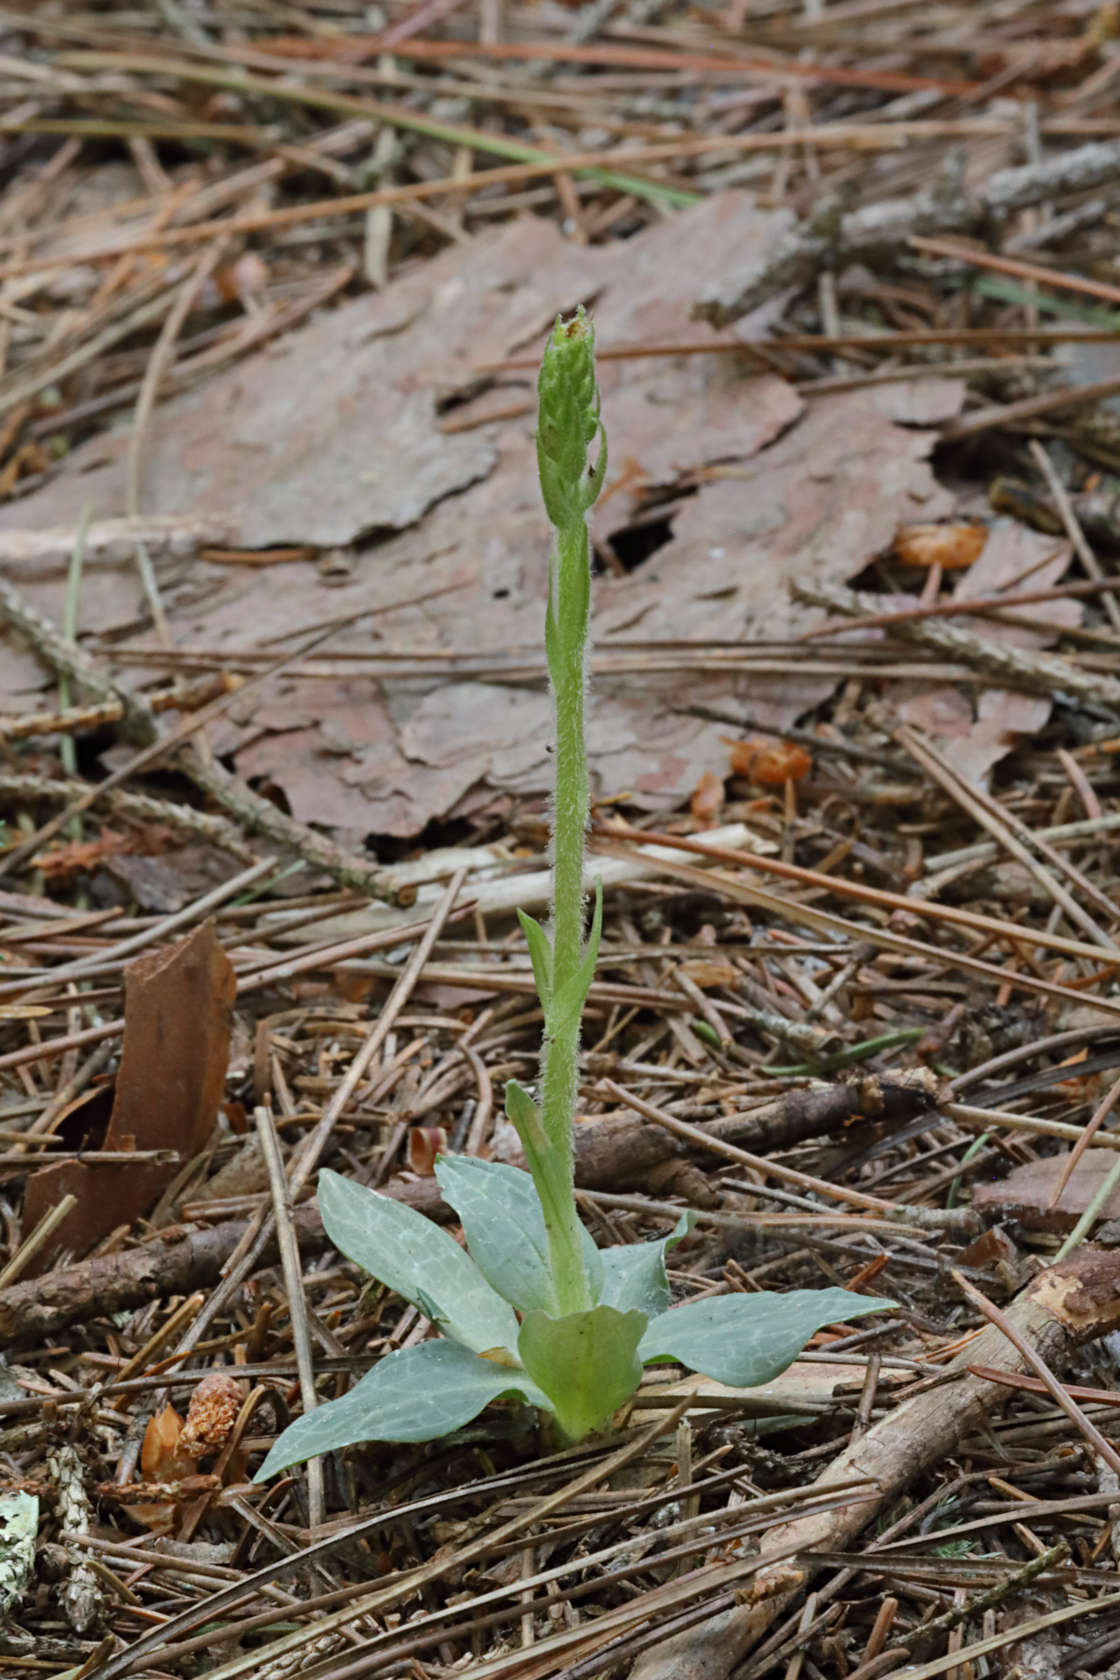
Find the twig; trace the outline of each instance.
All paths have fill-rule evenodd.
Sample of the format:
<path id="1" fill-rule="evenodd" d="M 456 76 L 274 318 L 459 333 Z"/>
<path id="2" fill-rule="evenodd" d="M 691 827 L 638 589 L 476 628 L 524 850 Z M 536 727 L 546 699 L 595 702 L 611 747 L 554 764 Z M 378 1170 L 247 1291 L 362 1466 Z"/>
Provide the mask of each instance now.
<path id="1" fill-rule="evenodd" d="M 1089 1201 L 1073 1229 L 1063 1242 L 1055 1258 L 1063 1260 L 1083 1242 L 1101 1216 L 1103 1209 L 1108 1206 L 1120 1180 L 1120 1156 L 1117 1156 Z"/>
<path id="2" fill-rule="evenodd" d="M 723 280 L 700 298 L 692 313 L 718 327 L 726 326 L 789 287 L 804 287 L 812 281 L 821 265 L 873 261 L 886 251 L 893 257 L 901 245 L 915 234 L 976 231 L 990 219 L 1002 219 L 1016 210 L 1044 202 L 1058 193 L 1087 190 L 1113 181 L 1120 166 L 1120 141 L 1094 143 L 1046 158 L 1042 163 L 994 172 L 971 199 L 965 190 L 963 157 L 949 156 L 934 187 L 907 198 L 890 200 L 841 213 L 828 222 L 814 217 L 788 234 L 729 280 Z"/>
<path id="3" fill-rule="evenodd" d="M 304 1414 L 314 1410 L 318 1404 L 311 1350 L 309 1319 L 297 1238 L 292 1219 L 293 1202 L 271 1113 L 267 1107 L 259 1106 L 254 1109 L 254 1118 L 265 1161 L 271 1193 L 273 1216 L 291 1323 L 293 1344 L 299 1377 L 300 1395 Z M 309 1525 L 312 1540 L 321 1527 L 325 1512 L 325 1495 L 322 1457 L 307 1460 Z"/>
<path id="4" fill-rule="evenodd" d="M 1120 954 L 1116 943 L 1097 923 L 1063 884 L 1044 868 L 1032 851 L 1030 831 L 981 790 L 969 786 L 931 742 L 914 729 L 904 725 L 896 731 L 896 738 L 909 754 L 949 795 L 955 802 L 994 837 L 1003 848 L 1022 864 L 1074 924 L 1099 946 L 1113 954 Z M 1064 859 L 1041 841 L 1036 841 L 1035 850 L 1042 852 L 1110 917 L 1115 918 L 1116 908 Z"/>
<path id="5" fill-rule="evenodd" d="M 900 1637 L 900 1646 L 911 1651 L 927 1639 L 951 1630 L 970 1618 L 979 1615 L 1003 1602 L 1041 1574 L 1069 1556 L 1069 1542 L 1062 1541 L 1031 1559 L 1019 1569 L 1010 1572 L 1005 1579 L 986 1591 L 953 1607 L 930 1622 L 923 1624 Z"/>
<path id="6" fill-rule="evenodd" d="M 302 1140 L 289 1169 L 290 1195 L 295 1198 L 309 1181 L 336 1124 L 373 1059 L 405 1006 L 421 976 L 466 878 L 466 869 L 459 869 L 451 878 L 432 914 L 428 927 L 411 955 L 392 992 L 318 1123 Z"/>
<path id="7" fill-rule="evenodd" d="M 117 963 L 152 944 L 159 942 L 180 929 L 206 917 L 211 911 L 244 891 L 251 885 L 276 869 L 276 861 L 271 858 L 261 859 L 176 912 L 157 920 L 153 925 L 87 956 L 78 958 L 49 970 L 39 979 L 17 980 L 0 983 L 0 998 L 20 996 L 34 989 L 38 994 L 108 963 Z"/>
<path id="8" fill-rule="evenodd" d="M 1107 579 L 1092 549 L 1086 539 L 1065 487 L 1055 468 L 1047 450 L 1037 439 L 1032 439 L 1029 446 L 1032 457 L 1042 473 L 1069 540 L 1091 579 L 1112 584 L 1115 580 Z M 1101 604 L 1114 629 L 1120 630 L 1120 605 L 1110 589 L 1101 596 Z"/>
<path id="9" fill-rule="evenodd" d="M 51 1238 L 55 1231 L 70 1215 L 77 1205 L 77 1197 L 68 1191 L 56 1205 L 46 1212 L 31 1231 L 20 1242 L 6 1264 L 0 1272 L 0 1290 L 12 1284 Z"/>
<path id="10" fill-rule="evenodd" d="M 405 1005 L 426 964 L 432 948 L 447 919 L 465 879 L 465 870 L 458 870 L 449 883 L 426 930 L 397 981 L 396 986 L 316 1126 L 306 1134 L 290 1162 L 287 1178 L 289 1199 L 294 1203 L 310 1180 L 330 1136 L 372 1060 Z M 273 1240 L 275 1227 L 273 1219 L 262 1212 L 245 1228 L 235 1251 L 225 1260 L 223 1279 L 181 1342 L 178 1353 L 197 1344 L 203 1332 L 261 1262 L 261 1257 Z"/>
<path id="11" fill-rule="evenodd" d="M 209 842 L 244 862 L 254 862 L 256 857 L 240 830 L 223 817 L 164 799 L 117 788 L 109 792 L 105 799 L 109 809 L 127 820 L 142 824 L 156 824 L 174 828 Z M 88 791 L 86 784 L 59 778 L 0 772 L 0 798 L 29 802 L 42 800 L 70 804 Z M 120 706 L 113 708 L 114 718 L 120 718 Z"/>
<path id="12" fill-rule="evenodd" d="M 227 249 L 227 243 L 219 238 L 206 250 L 180 289 L 163 325 L 146 367 L 134 415 L 128 455 L 126 487 L 126 511 L 130 520 L 139 521 L 140 513 L 143 446 L 161 380 L 183 325 L 201 290 Z M 142 537 L 137 535 L 135 549 L 138 567 L 158 638 L 162 645 L 170 646 L 172 639 L 160 596 L 151 557 Z"/>
<path id="13" fill-rule="evenodd" d="M 13 587 L 0 578 L 0 609 L 57 669 L 66 671 L 104 698 L 122 701 L 135 734 L 147 744 L 132 760 L 86 792 L 24 842 L 0 858 L 0 877 L 19 865 L 70 821 L 136 772 L 157 761 L 228 710 L 235 697 L 279 674 L 336 633 L 339 625 L 334 623 L 246 680 L 239 689 L 223 693 L 160 737 L 150 706 L 117 690 L 97 664 L 80 649 L 61 638 L 51 624 L 34 611 Z M 192 752 L 181 757 L 182 769 L 201 787 L 247 824 L 332 876 L 345 886 L 357 887 L 376 897 L 396 898 L 400 895 L 390 875 L 375 864 L 347 854 L 341 847 L 285 814 L 215 763 L 206 764 Z"/>
<path id="14" fill-rule="evenodd" d="M 1120 711 L 1120 681 L 1094 672 L 1086 672 L 1060 657 L 994 643 L 954 625 L 931 619 L 899 619 L 895 627 L 899 635 L 932 647 L 962 663 L 1012 684 L 1051 697 L 1067 696 L 1088 706 Z M 790 587 L 794 598 L 807 604 L 824 607 L 849 617 L 864 617 L 876 611 L 875 598 L 837 585 L 792 583 Z"/>
<path id="15" fill-rule="evenodd" d="M 1043 1383 L 1051 1397 L 1097 1454 L 1114 1473 L 1120 1474 L 1120 1455 L 1055 1377 L 1043 1357 L 1024 1335 L 1020 1327 L 983 1295 L 958 1269 L 954 1268 L 951 1275 L 958 1286 L 974 1306 L 1016 1349 L 1025 1363 Z M 974 1360 L 980 1359 L 975 1347 L 972 1356 Z M 1093 1319 L 1090 1315 L 1087 1326 L 1092 1327 Z"/>
<path id="16" fill-rule="evenodd" d="M 659 1646 L 635 1666 L 630 1680 L 680 1680 L 681 1675 L 703 1673 L 705 1680 L 726 1680 L 776 1619 L 795 1604 L 817 1571 L 814 1552 L 841 1550 L 893 1503 L 917 1476 L 935 1465 L 990 1414 L 992 1384 L 968 1371 L 977 1362 L 998 1370 L 1018 1372 L 1028 1349 L 1041 1348 L 1054 1363 L 1070 1358 L 1076 1340 L 1105 1332 L 1120 1316 L 1120 1298 L 1114 1291 L 1120 1275 L 1120 1256 L 1110 1254 L 1087 1262 L 1077 1256 L 1041 1274 L 1018 1296 L 1005 1317 L 1020 1339 L 1013 1343 L 992 1323 L 952 1362 L 941 1385 L 916 1392 L 841 1452 L 814 1485 L 819 1490 L 857 1475 L 872 1476 L 878 1488 L 875 1500 L 828 1515 L 783 1523 L 763 1537 L 762 1558 L 797 1548 L 797 1563 L 776 1560 L 762 1569 L 736 1607 Z M 952 1654 L 938 1666 L 910 1671 L 916 1675 L 955 1666 L 960 1656 Z M 1069 1610 L 1084 1613 L 1084 1603 Z"/>
<path id="17" fill-rule="evenodd" d="M 946 1219 L 955 1216 L 940 1209 L 915 1208 L 892 1202 L 824 1180 L 751 1153 L 672 1115 L 640 1098 L 609 1079 L 604 1079 L 601 1087 L 614 1099 L 627 1105 L 647 1119 L 707 1150 L 723 1155 L 762 1174 L 829 1198 L 869 1211 L 888 1221 L 909 1222 L 944 1230 Z M 964 1210 L 968 1228 L 975 1229 L 975 1217 L 970 1210 Z"/>

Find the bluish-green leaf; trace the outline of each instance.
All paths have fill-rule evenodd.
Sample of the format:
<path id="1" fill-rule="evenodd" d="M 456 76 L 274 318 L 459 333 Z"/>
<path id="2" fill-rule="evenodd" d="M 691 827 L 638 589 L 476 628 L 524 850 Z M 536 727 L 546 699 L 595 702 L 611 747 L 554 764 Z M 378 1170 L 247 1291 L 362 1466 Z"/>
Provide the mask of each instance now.
<path id="1" fill-rule="evenodd" d="M 530 1174 L 505 1164 L 466 1157 L 440 1156 L 434 1169 L 444 1197 L 460 1218 L 472 1259 L 495 1290 L 521 1312 L 534 1308 L 555 1311 L 545 1226 L 537 1193 Z"/>
<path id="2" fill-rule="evenodd" d="M 729 1386 L 750 1388 L 771 1380 L 787 1368 L 817 1331 L 829 1324 L 892 1308 L 896 1303 L 863 1296 L 838 1288 L 784 1293 L 739 1293 L 710 1297 L 671 1309 L 650 1323 L 637 1352 L 644 1363 L 669 1358 Z"/>
<path id="3" fill-rule="evenodd" d="M 656 1241 L 610 1247 L 600 1251 L 603 1267 L 603 1281 L 599 1302 L 622 1311 L 638 1309 L 651 1320 L 668 1310 L 670 1294 L 665 1265 L 665 1254 L 668 1248 L 681 1240 L 696 1224 L 696 1214 L 690 1211 L 683 1214 L 670 1235 Z"/>
<path id="4" fill-rule="evenodd" d="M 515 1349 L 518 1330 L 514 1311 L 491 1287 L 479 1269 L 450 1234 L 408 1206 L 324 1169 L 318 1179 L 318 1201 L 326 1232 L 336 1247 L 371 1275 L 431 1317 L 457 1341 L 478 1353 L 497 1348 Z"/>
<path id="5" fill-rule="evenodd" d="M 330 1401 L 296 1419 L 279 1437 L 254 1479 L 260 1482 L 292 1464 L 352 1445 L 370 1441 L 416 1442 L 439 1438 L 469 1423 L 492 1399 L 512 1394 L 547 1410 L 547 1398 L 522 1371 L 479 1358 L 460 1345 L 442 1339 L 399 1350 L 384 1357 L 342 1398 Z"/>
<path id="6" fill-rule="evenodd" d="M 528 945 L 535 981 L 542 1006 L 547 1016 L 552 994 L 552 975 L 553 953 L 548 935 L 539 922 L 518 907 L 517 916 Z"/>
<path id="7" fill-rule="evenodd" d="M 520 1312 L 539 1309 L 551 1313 L 555 1308 L 546 1227 L 538 1194 L 530 1174 L 507 1164 L 460 1156 L 440 1156 L 435 1173 L 446 1200 L 459 1214 L 471 1256 L 491 1286 Z M 589 1233 L 581 1225 L 584 1262 L 592 1292 L 597 1297 L 602 1275 L 602 1256 Z"/>
<path id="8" fill-rule="evenodd" d="M 647 1320 L 640 1311 L 622 1313 L 609 1306 L 599 1306 L 556 1319 L 540 1311 L 527 1313 L 520 1332 L 519 1353 L 526 1371 L 545 1393 L 562 1430 L 571 1440 L 578 1440 L 602 1423 L 635 1392 L 641 1380 L 642 1364 L 637 1351 Z"/>

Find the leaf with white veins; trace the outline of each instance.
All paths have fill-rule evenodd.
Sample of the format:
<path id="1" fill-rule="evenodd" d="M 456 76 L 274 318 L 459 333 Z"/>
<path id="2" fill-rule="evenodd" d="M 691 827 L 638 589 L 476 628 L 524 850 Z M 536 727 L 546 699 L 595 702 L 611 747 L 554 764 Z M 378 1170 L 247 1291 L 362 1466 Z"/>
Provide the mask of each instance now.
<path id="1" fill-rule="evenodd" d="M 456 1340 L 478 1353 L 496 1347 L 516 1348 L 518 1329 L 513 1309 L 488 1283 L 479 1269 L 451 1235 L 407 1205 L 349 1181 L 326 1168 L 318 1179 L 318 1201 L 325 1229 L 334 1246 L 378 1280 L 440 1324 Z"/>
<path id="2" fill-rule="evenodd" d="M 456 1343 L 438 1339 L 393 1352 L 380 1360 L 346 1396 L 326 1403 L 296 1419 L 277 1440 L 254 1479 L 259 1482 L 297 1462 L 368 1441 L 418 1442 L 439 1438 L 469 1423 L 487 1404 L 503 1395 L 515 1395 L 540 1408 L 548 1409 L 548 1399 L 523 1372 L 480 1358 Z"/>
<path id="3" fill-rule="evenodd" d="M 669 1308 L 670 1294 L 665 1265 L 665 1252 L 691 1231 L 696 1222 L 696 1214 L 690 1210 L 683 1214 L 670 1235 L 656 1241 L 610 1247 L 600 1251 L 603 1268 L 603 1282 L 599 1301 L 623 1311 L 640 1309 L 651 1321 Z"/>
<path id="4" fill-rule="evenodd" d="M 835 1288 L 777 1293 L 739 1293 L 709 1297 L 670 1309 L 650 1322 L 637 1351 L 644 1364 L 669 1358 L 728 1386 L 750 1388 L 766 1383 L 785 1371 L 817 1331 L 832 1323 L 891 1309 L 896 1303 Z"/>
<path id="5" fill-rule="evenodd" d="M 442 1156 L 434 1169 L 444 1197 L 460 1217 L 470 1254 L 489 1283 L 520 1312 L 536 1309 L 555 1312 L 545 1220 L 531 1175 L 507 1164 L 463 1156 Z M 585 1228 L 581 1227 L 584 1261 L 593 1295 L 597 1297 L 604 1257 Z"/>

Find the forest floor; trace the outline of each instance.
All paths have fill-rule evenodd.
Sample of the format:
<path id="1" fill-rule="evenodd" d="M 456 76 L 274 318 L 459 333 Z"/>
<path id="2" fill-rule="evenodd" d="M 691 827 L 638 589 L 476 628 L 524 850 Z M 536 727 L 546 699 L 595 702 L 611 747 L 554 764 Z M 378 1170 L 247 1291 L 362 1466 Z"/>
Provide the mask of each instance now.
<path id="1" fill-rule="evenodd" d="M 514 0 L 170 0 L 73 8 L 24 0 L 0 14 L 0 1368 L 0 1675 L 94 1676 L 725 1680 L 1120 1674 L 1120 920 L 1115 839 L 1120 832 L 1120 18 L 1115 4 L 897 4 Z M 582 1216 L 601 1246 L 666 1236 L 687 1208 L 696 1224 L 669 1256 L 674 1299 L 839 1285 L 884 1300 L 882 1313 L 822 1329 L 783 1377 L 749 1391 L 657 1366 L 606 1431 L 562 1451 L 507 1400 L 440 1442 L 356 1446 L 257 1484 L 261 1460 L 291 1417 L 345 1393 L 383 1354 L 424 1341 L 430 1322 L 334 1251 L 313 1197 L 325 1165 L 458 1229 L 432 1172 L 440 1150 L 520 1163 L 502 1087 L 535 1079 L 542 1018 L 516 913 L 546 904 L 551 725 L 542 639 L 549 533 L 534 474 L 535 372 L 550 323 L 582 302 L 594 315 L 610 466 L 592 521 L 591 855 L 605 892 L 604 935 L 585 1017 L 575 1168 Z"/>

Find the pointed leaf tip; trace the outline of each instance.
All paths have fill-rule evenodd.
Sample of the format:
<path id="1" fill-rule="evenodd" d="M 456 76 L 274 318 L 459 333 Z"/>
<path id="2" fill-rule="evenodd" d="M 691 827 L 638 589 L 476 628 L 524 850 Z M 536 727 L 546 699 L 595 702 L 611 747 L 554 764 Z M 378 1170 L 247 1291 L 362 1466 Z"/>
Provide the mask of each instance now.
<path id="1" fill-rule="evenodd" d="M 542 1007 L 547 1017 L 551 1002 L 553 977 L 553 954 L 551 942 L 545 929 L 532 917 L 518 907 L 517 915 L 528 945 L 534 977 Z"/>
<path id="2" fill-rule="evenodd" d="M 771 1293 L 737 1294 L 711 1297 L 669 1309 L 650 1323 L 638 1350 L 644 1364 L 670 1358 L 697 1372 L 734 1387 L 751 1388 L 772 1380 L 790 1366 L 814 1334 L 829 1324 L 893 1308 L 897 1303 L 863 1296 L 838 1288 Z"/>
<path id="3" fill-rule="evenodd" d="M 548 1399 L 521 1368 L 513 1369 L 478 1356 L 452 1341 L 436 1340 L 399 1350 L 382 1358 L 347 1395 L 324 1404 L 296 1419 L 277 1439 L 253 1481 L 261 1482 L 290 1466 L 335 1450 L 372 1441 L 416 1442 L 440 1438 L 466 1425 L 494 1399 L 511 1394 L 547 1411 Z"/>

